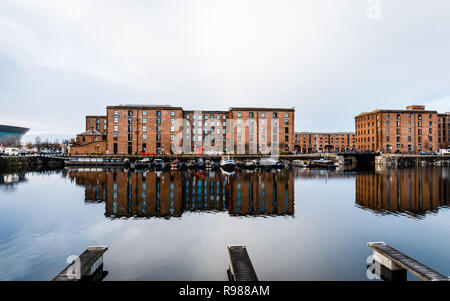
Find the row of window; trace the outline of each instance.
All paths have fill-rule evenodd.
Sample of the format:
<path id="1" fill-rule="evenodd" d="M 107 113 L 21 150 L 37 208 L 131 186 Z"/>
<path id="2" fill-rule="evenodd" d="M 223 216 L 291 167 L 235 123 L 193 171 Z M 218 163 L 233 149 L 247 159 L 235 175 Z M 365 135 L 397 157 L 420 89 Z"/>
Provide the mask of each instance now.
<path id="1" fill-rule="evenodd" d="M 218 115 L 210 114 L 208 119 L 220 119 L 220 115 Z M 204 116 L 205 121 L 208 117 L 207 115 L 199 115 L 199 120 L 202 120 L 202 116 Z M 249 112 L 249 118 L 254 118 L 254 112 Z M 130 110 L 128 112 L 128 116 L 133 116 L 133 112 L 134 111 Z M 161 116 L 161 111 L 156 111 L 156 116 L 159 117 Z M 237 112 L 237 117 L 240 118 L 242 117 L 242 112 Z M 273 112 L 273 118 L 277 118 L 278 115 L 277 112 Z M 261 111 L 260 116 L 260 117 L 265 118 L 265 113 Z M 116 117 L 119 113 L 118 110 L 114 110 L 114 114 Z M 170 114 L 171 116 L 175 116 L 175 112 L 171 110 Z M 147 111 L 142 111 L 142 115 L 145 116 L 147 115 Z M 289 113 L 285 113 L 285 118 L 289 118 Z M 190 114 L 186 114 L 186 118 L 188 119 L 190 118 Z M 222 119 L 226 119 L 226 115 L 222 115 Z"/>

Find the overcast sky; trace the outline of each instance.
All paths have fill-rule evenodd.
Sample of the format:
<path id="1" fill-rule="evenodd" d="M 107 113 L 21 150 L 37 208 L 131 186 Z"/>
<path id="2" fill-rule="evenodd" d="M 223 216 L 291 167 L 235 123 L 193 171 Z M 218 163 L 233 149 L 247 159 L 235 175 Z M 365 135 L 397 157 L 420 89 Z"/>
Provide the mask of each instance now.
<path id="1" fill-rule="evenodd" d="M 296 131 L 353 131 L 355 114 L 379 108 L 402 108 L 410 104 L 421 104 L 441 112 L 450 111 L 450 0 L 381 0 L 378 7 L 376 0 L 187 0 L 138 1 L 88 0 L 0 0 L 0 123 L 31 127 L 28 137 L 35 135 L 73 136 L 84 129 L 84 116 L 90 114 L 105 114 L 106 105 L 127 104 L 168 104 L 189 109 L 208 109 L 225 110 L 232 106 L 296 107 Z"/>

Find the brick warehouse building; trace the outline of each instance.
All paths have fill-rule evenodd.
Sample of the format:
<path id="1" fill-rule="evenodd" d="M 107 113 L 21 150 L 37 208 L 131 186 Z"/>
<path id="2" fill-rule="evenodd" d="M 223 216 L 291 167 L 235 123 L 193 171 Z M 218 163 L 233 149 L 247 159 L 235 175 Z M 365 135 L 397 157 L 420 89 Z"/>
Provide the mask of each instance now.
<path id="1" fill-rule="evenodd" d="M 227 111 L 185 111 L 180 107 L 149 105 L 119 105 L 106 107 L 106 116 L 86 116 L 86 132 L 77 135 L 77 139 L 71 145 L 70 154 L 88 154 L 92 153 L 111 154 L 179 154 L 183 153 L 204 154 L 220 154 L 225 152 L 232 154 L 279 154 L 280 151 L 294 152 L 294 120 L 295 110 L 287 108 L 231 108 Z"/>
<path id="2" fill-rule="evenodd" d="M 345 152 L 352 151 L 356 150 L 356 138 L 355 133 L 351 132 L 296 132 L 294 141 L 295 145 L 295 151 L 298 153 L 313 153 L 320 152 L 318 153 L 335 152 Z"/>
<path id="3" fill-rule="evenodd" d="M 358 114 L 355 118 L 355 127 L 357 147 L 359 151 L 404 152 L 437 151 L 446 138 L 448 143 L 448 114 L 438 114 L 437 111 L 425 110 L 425 106 L 419 105 L 410 105 L 404 110 L 375 110 L 371 112 Z M 446 136 L 444 136 L 444 131 L 447 131 Z"/>

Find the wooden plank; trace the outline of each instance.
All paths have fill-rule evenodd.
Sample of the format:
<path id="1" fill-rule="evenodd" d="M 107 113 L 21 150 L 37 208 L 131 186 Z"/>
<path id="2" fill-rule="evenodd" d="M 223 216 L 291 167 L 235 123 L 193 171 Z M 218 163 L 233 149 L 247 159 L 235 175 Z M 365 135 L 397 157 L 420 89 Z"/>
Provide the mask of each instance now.
<path id="1" fill-rule="evenodd" d="M 91 271 L 91 267 L 95 264 L 97 267 L 102 266 L 101 260 L 103 255 L 108 248 L 103 246 L 95 247 L 90 247 L 82 253 L 79 257 L 79 264 L 80 262 L 79 271 L 80 279 L 76 279 L 75 277 L 66 277 L 69 272 L 73 270 L 73 266 L 77 263 L 75 261 L 67 266 L 66 268 L 53 279 L 53 281 L 77 281 L 84 277 L 89 275 L 96 271 Z"/>
<path id="2" fill-rule="evenodd" d="M 245 246 L 228 246 L 228 250 L 230 262 L 229 274 L 232 281 L 258 281 L 257 276 L 250 259 Z"/>
<path id="3" fill-rule="evenodd" d="M 428 281 L 450 281 L 449 277 L 445 276 L 438 272 L 411 258 L 403 253 L 391 247 L 383 242 L 371 242 L 367 245 L 380 254 L 384 256 L 402 268 L 407 270 L 423 280 Z"/>

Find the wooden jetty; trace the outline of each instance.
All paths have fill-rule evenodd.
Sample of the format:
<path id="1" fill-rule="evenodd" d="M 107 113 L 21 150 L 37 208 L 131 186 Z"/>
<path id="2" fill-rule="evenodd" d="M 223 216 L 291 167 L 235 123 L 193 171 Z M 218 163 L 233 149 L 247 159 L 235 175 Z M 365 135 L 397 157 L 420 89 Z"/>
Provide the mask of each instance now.
<path id="1" fill-rule="evenodd" d="M 228 277 L 230 281 L 258 281 L 257 276 L 250 259 L 245 246 L 228 246 L 229 259 L 230 261 L 228 272 Z"/>
<path id="2" fill-rule="evenodd" d="M 104 246 L 91 246 L 86 250 L 76 259 L 71 263 L 60 273 L 52 281 L 77 281 L 81 280 L 96 281 L 101 281 L 107 274 L 107 272 L 103 271 L 103 255 L 108 248 Z"/>
<path id="3" fill-rule="evenodd" d="M 437 272 L 421 263 L 411 258 L 399 251 L 391 247 L 384 242 L 367 242 L 368 246 L 373 249 L 373 256 L 374 260 L 386 268 L 390 271 L 397 272 L 404 272 L 404 280 L 406 280 L 406 271 L 410 272 L 421 279 L 427 281 L 450 281 L 450 278 Z"/>

